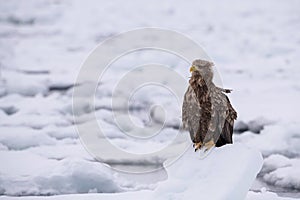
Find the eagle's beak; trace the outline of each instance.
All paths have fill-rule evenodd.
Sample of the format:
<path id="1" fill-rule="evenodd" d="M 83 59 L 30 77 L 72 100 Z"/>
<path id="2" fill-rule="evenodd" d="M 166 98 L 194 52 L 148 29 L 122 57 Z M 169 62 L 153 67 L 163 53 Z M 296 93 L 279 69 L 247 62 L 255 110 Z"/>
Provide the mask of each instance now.
<path id="1" fill-rule="evenodd" d="M 190 71 L 191 73 L 196 70 L 195 66 L 191 66 L 190 69 Z"/>

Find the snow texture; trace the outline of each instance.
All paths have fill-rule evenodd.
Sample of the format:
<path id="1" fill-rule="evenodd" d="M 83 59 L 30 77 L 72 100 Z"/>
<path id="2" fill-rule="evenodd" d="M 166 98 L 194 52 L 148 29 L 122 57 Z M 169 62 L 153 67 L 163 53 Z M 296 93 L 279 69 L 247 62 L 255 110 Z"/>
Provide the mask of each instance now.
<path id="1" fill-rule="evenodd" d="M 200 159 L 191 147 L 176 163 L 167 168 L 168 180 L 162 182 L 152 191 L 141 191 L 113 194 L 77 196 L 80 198 L 92 199 L 94 198 L 119 200 L 128 198 L 133 199 L 156 199 L 160 200 L 171 199 L 189 199 L 198 194 L 204 199 L 217 200 L 239 200 L 245 198 L 250 187 L 256 176 L 262 167 L 263 161 L 261 154 L 257 151 L 246 148 L 241 145 L 229 145 L 212 151 L 209 156 L 204 159 Z M 62 162 L 59 166 L 55 166 L 53 171 L 49 174 L 35 177 L 35 186 L 41 186 L 45 183 L 45 189 L 44 194 L 72 192 L 79 193 L 89 192 L 89 188 L 95 187 L 92 192 L 118 191 L 121 190 L 112 183 L 113 176 L 104 169 L 100 167 L 98 163 L 92 165 L 85 162 L 74 161 L 67 160 Z M 59 196 L 57 197 L 52 197 L 49 199 L 63 199 L 68 196 Z M 1 199 L 15 199 L 8 197 L 4 197 Z M 22 188 L 24 193 L 27 188 Z M 29 189 L 33 190 L 32 185 Z M 9 194 L 10 190 L 5 193 Z M 21 194 L 22 191 L 17 191 Z M 66 182 L 71 184 L 64 184 Z"/>
<path id="2" fill-rule="evenodd" d="M 279 197 L 274 193 L 269 192 L 265 192 L 259 193 L 249 192 L 247 196 L 246 200 L 292 200 L 295 198 L 291 198 Z"/>
<path id="3" fill-rule="evenodd" d="M 125 198 L 143 197 L 164 189 L 172 192 L 165 195 L 189 196 L 195 188 L 170 191 L 177 185 L 183 186 L 189 178 L 164 177 L 163 172 L 151 174 L 147 178 L 143 177 L 134 178 L 117 173 L 98 162 L 84 149 L 77 134 L 72 115 L 72 94 L 74 86 L 79 88 L 90 84 L 86 82 L 74 85 L 81 64 L 94 47 L 109 37 L 139 27 L 159 27 L 177 31 L 186 35 L 200 44 L 215 63 L 225 88 L 233 88 L 229 98 L 238 112 L 238 121 L 235 127 L 234 142 L 260 151 L 264 158 L 264 164 L 255 182 L 262 181 L 266 191 L 259 192 L 263 187 L 251 188 L 246 200 L 291 200 L 280 196 L 300 197 L 299 173 L 300 153 L 300 124 L 298 104 L 300 100 L 300 72 L 299 63 L 300 47 L 299 42 L 300 0 L 261 0 L 246 1 L 230 0 L 222 2 L 216 0 L 206 1 L 167 1 L 156 0 L 149 2 L 135 0 L 128 4 L 123 1 L 73 0 L 60 1 L 52 0 L 0 0 L 0 194 L 16 196 L 10 199 L 21 199 L 23 195 L 43 195 L 97 192 L 111 193 L 129 191 L 123 194 L 102 194 L 102 198 L 113 199 L 119 195 Z M 160 87 L 146 87 L 137 91 L 129 103 L 130 116 L 135 123 L 143 127 L 151 122 L 155 125 L 163 124 L 165 116 L 165 127 L 157 137 L 142 143 L 123 134 L 116 126 L 111 110 L 111 102 L 112 90 L 123 75 L 137 66 L 147 63 L 158 63 L 167 65 L 189 80 L 189 63 L 174 55 L 150 50 L 148 51 L 134 52 L 114 62 L 104 75 L 95 94 L 95 114 L 84 98 L 78 108 L 80 126 L 88 126 L 94 114 L 109 140 L 123 150 L 142 153 L 151 152 L 164 147 L 177 132 L 180 125 L 180 104 L 169 92 Z M 73 194 L 53 197 L 36 197 L 42 199 L 99 199 L 99 194 Z M 130 163 L 135 167 L 148 167 L 154 165 L 162 165 L 163 158 L 144 160 L 143 163 Z M 217 150 L 210 155 L 218 155 L 239 147 L 244 153 L 254 153 L 238 146 Z M 124 102 L 119 95 L 116 108 L 121 118 L 124 113 Z M 117 165 L 128 166 L 129 160 L 117 157 L 109 161 Z M 218 188 L 225 196 L 234 192 L 227 184 Z M 231 162 L 239 162 L 234 160 L 214 166 L 227 168 L 231 166 L 236 169 Z M 209 156 L 207 161 L 196 161 L 209 167 L 214 161 Z M 198 174 L 207 177 L 208 169 L 202 169 Z M 160 108 L 152 105 L 161 105 L 167 113 L 161 112 Z M 188 167 L 178 161 L 174 166 Z M 152 189 L 153 191 L 134 192 L 142 189 Z M 230 179 L 231 183 L 236 185 L 238 180 Z M 243 163 L 239 163 L 243 169 L 248 169 Z M 133 130 L 131 126 L 126 126 L 127 131 Z M 176 169 L 172 168 L 168 173 L 172 174 Z M 238 184 L 245 189 L 249 186 Z M 194 158 L 186 158 L 195 163 Z M 187 175 L 193 177 L 188 169 Z M 238 167 L 236 173 L 242 173 Z M 0 199 L 9 198 L 1 195 Z M 36 199 L 30 196 L 26 199 Z"/>

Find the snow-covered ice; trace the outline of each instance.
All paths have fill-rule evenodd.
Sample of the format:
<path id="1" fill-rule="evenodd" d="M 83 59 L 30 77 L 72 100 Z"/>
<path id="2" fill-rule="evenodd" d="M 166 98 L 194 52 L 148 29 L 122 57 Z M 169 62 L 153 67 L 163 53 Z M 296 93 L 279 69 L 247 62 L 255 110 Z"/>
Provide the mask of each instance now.
<path id="1" fill-rule="evenodd" d="M 217 200 L 239 200 L 245 198 L 250 187 L 256 176 L 262 167 L 263 161 L 261 154 L 257 151 L 246 148 L 240 145 L 229 145 L 218 149 L 214 149 L 207 158 L 202 159 L 194 152 L 193 148 L 189 148 L 187 152 L 175 163 L 168 167 L 167 163 L 165 163 L 168 175 L 168 180 L 161 182 L 153 191 L 140 191 L 107 195 L 97 195 L 97 198 L 104 199 L 125 199 L 130 197 L 130 199 L 137 199 L 141 198 L 146 199 L 189 199 L 199 195 L 204 199 Z M 115 192 L 120 190 L 113 181 L 114 179 L 112 175 L 98 163 L 90 163 L 74 160 L 66 159 L 61 164 L 53 163 L 54 170 L 50 172 L 43 172 L 41 176 L 38 172 L 34 180 L 35 186 L 23 185 L 17 182 L 13 189 L 21 194 L 27 192 L 34 192 L 35 187 L 43 187 L 42 194 L 85 193 L 89 191 L 98 192 Z M 7 196 L 11 192 L 9 187 L 11 183 L 5 181 L 3 185 L 8 185 L 8 188 L 2 188 Z M 88 195 L 80 197 L 88 199 L 93 198 L 93 196 Z M 50 199 L 57 199 L 64 198 L 58 196 Z M 21 173 L 25 173 L 23 168 Z M 8 197 L 2 199 L 12 199 Z"/>
<path id="2" fill-rule="evenodd" d="M 0 197 L 0 199 L 4 199 L 14 200 L 18 199 L 31 200 L 37 200 L 41 199 L 52 200 L 99 200 L 99 198 L 106 200 L 113 200 L 134 199 L 136 198 L 141 199 L 147 199 L 144 197 L 150 194 L 150 192 L 140 192 L 138 196 L 137 194 L 132 192 L 130 192 L 120 195 L 121 197 L 113 195 L 108 194 L 104 194 L 100 196 L 99 194 L 90 194 L 64 195 L 52 197 L 20 197 L 22 198 L 14 197 Z M 279 197 L 274 193 L 267 192 L 265 193 L 258 193 L 250 192 L 247 196 L 246 200 L 292 200 L 295 198 L 289 198 Z"/>
<path id="3" fill-rule="evenodd" d="M 203 46 L 216 65 L 225 88 L 232 88 L 231 101 L 238 112 L 239 117 L 235 127 L 234 141 L 239 145 L 258 150 L 262 153 L 264 160 L 263 166 L 246 199 L 251 200 L 289 200 L 293 198 L 300 198 L 299 174 L 300 152 L 300 125 L 298 104 L 300 100 L 299 68 L 300 42 L 299 24 L 300 20 L 300 2 L 296 0 L 239 1 L 235 0 L 223 1 L 163 1 L 155 0 L 150 2 L 136 1 L 125 3 L 121 0 L 100 2 L 96 0 L 83 1 L 79 0 L 56 1 L 52 0 L 0 0 L 0 194 L 14 195 L 38 195 L 132 191 L 120 194 L 124 198 L 132 199 L 139 194 L 144 197 L 153 191 L 136 192 L 135 190 L 147 189 L 156 190 L 171 189 L 188 181 L 188 178 L 165 177 L 161 174 L 151 174 L 153 180 L 140 177 L 136 180 L 130 180 L 130 176 L 123 176 L 98 162 L 84 149 L 77 134 L 72 113 L 72 93 L 74 87 L 78 88 L 90 84 L 86 82 L 74 85 L 81 64 L 93 48 L 99 43 L 111 36 L 139 27 L 159 27 L 177 31 L 187 35 Z M 129 103 L 130 115 L 135 124 L 144 127 L 150 124 L 161 125 L 165 121 L 165 127 L 158 136 L 149 141 L 142 143 L 123 134 L 115 125 L 111 110 L 112 90 L 125 73 L 145 63 L 159 63 L 169 66 L 188 80 L 189 75 L 187 63 L 176 56 L 161 52 L 147 50 L 133 53 L 121 58 L 114 63 L 101 80 L 95 94 L 95 114 L 83 95 L 81 104 L 76 113 L 80 113 L 77 121 L 81 127 L 88 126 L 95 115 L 110 142 L 122 149 L 132 152 L 151 152 L 168 144 L 169 138 L 178 133 L 180 125 L 180 105 L 169 92 L 159 87 L 146 87 L 136 91 Z M 42 199 L 98 199 L 100 194 L 73 194 L 53 197 L 36 197 Z M 134 167 L 146 168 L 153 165 L 162 165 L 163 159 L 157 158 L 139 163 L 134 163 Z M 115 107 L 122 119 L 124 102 L 119 95 Z M 116 157 L 111 163 L 123 166 L 130 161 Z M 101 194 L 102 198 L 115 199 L 116 194 Z M 219 154 L 232 148 L 227 147 L 214 152 Z M 122 125 L 130 132 L 135 130 L 126 124 Z M 152 105 L 159 105 L 165 108 L 166 113 L 161 112 L 160 108 Z M 170 167 L 184 165 L 180 160 Z M 209 156 L 207 163 L 201 160 L 201 164 L 209 166 Z M 11 199 L 20 199 L 24 197 L 11 197 Z M 69 183 L 61 186 L 62 181 Z M 182 192 L 182 196 L 190 194 Z M 87 183 L 84 187 L 81 182 Z"/>
<path id="4" fill-rule="evenodd" d="M 295 198 L 291 198 L 279 197 L 274 193 L 268 192 L 264 192 L 260 193 L 262 192 L 257 193 L 253 192 L 249 192 L 247 196 L 246 200 L 292 200 Z"/>
<path id="5" fill-rule="evenodd" d="M 298 158 L 290 158 L 290 159 L 282 155 L 273 154 L 267 158 L 266 157 L 264 170 L 265 174 L 262 178 L 268 183 L 277 186 L 299 190 L 300 186 L 300 159 Z"/>
<path id="6" fill-rule="evenodd" d="M 7 195 L 52 195 L 59 194 L 82 193 L 88 193 L 89 191 L 102 192 L 118 192 L 123 191 L 116 182 L 113 173 L 105 166 L 97 162 L 91 162 L 74 157 L 70 157 L 62 160 L 50 159 L 25 151 L 26 152 L 14 151 L 1 151 L 1 160 L 7 164 L 0 166 L 1 171 L 0 188 L 1 193 Z"/>

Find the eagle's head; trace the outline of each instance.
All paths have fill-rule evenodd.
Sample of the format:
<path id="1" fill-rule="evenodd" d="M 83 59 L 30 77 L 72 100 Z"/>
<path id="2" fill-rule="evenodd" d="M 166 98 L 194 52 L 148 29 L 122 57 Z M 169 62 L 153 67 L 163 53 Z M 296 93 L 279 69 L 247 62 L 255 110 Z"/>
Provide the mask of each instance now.
<path id="1" fill-rule="evenodd" d="M 212 81 L 213 77 L 213 71 L 212 67 L 214 66 L 214 63 L 209 61 L 198 59 L 196 60 L 194 60 L 191 67 L 190 68 L 190 72 L 193 74 L 200 74 L 204 79 L 208 81 Z"/>

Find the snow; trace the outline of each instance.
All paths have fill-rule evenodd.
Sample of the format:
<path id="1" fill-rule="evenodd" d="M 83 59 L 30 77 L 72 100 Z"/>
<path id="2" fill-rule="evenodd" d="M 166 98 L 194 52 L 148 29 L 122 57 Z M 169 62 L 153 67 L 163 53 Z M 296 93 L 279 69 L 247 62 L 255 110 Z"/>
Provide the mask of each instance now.
<path id="1" fill-rule="evenodd" d="M 15 128 L 9 127 L 1 127 L 0 143 L 10 149 L 16 150 L 20 150 L 35 146 L 46 145 L 53 145 L 56 143 L 55 139 L 54 139 L 50 137 L 46 134 L 41 133 L 41 131 L 32 129 L 27 127 L 23 127 L 22 126 L 18 127 L 13 127 Z"/>
<path id="2" fill-rule="evenodd" d="M 44 157 L 33 154 L 27 151 L 23 152 L 17 151 L 0 151 L 2 161 L 6 163 L 6 165 L 1 165 L 0 170 L 1 168 L 0 190 L 2 195 L 49 195 L 60 194 L 83 193 L 88 193 L 89 191 L 102 192 L 118 192 L 122 191 L 116 182 L 113 174 L 109 168 L 97 162 L 92 162 L 74 157 L 70 157 L 60 160 L 52 159 L 48 159 Z"/>
<path id="3" fill-rule="evenodd" d="M 263 178 L 266 182 L 272 185 L 287 188 L 299 189 L 300 187 L 300 159 L 296 158 L 290 159 L 282 155 L 276 155 L 276 154 L 268 157 L 265 161 L 265 165 L 264 167 L 266 172 Z"/>
<path id="4" fill-rule="evenodd" d="M 288 157 L 292 157 L 299 156 L 300 133 L 298 131 L 300 127 L 298 123 L 288 122 L 278 122 L 275 124 L 269 125 L 264 128 L 259 135 L 253 133 L 249 131 L 244 133 L 240 135 L 235 135 L 235 140 L 243 143 L 249 146 L 258 148 L 262 152 L 264 156 L 269 156 L 270 154 L 277 153 L 285 155 Z"/>
<path id="5" fill-rule="evenodd" d="M 162 186 L 157 188 L 156 193 L 156 198 L 167 199 L 171 198 L 180 199 L 191 199 L 197 194 L 201 194 L 201 198 L 214 200 L 229 199 L 235 200 L 244 199 L 253 182 L 261 168 L 263 162 L 262 157 L 259 152 L 246 148 L 241 145 L 228 145 L 214 150 L 209 156 L 202 160 L 201 160 L 195 156 L 192 148 L 190 148 L 186 155 L 185 155 L 175 163 L 168 168 L 167 167 L 169 178 Z M 186 181 L 182 182 L 183 178 Z"/>
<path id="6" fill-rule="evenodd" d="M 5 81 L 4 87 L 6 88 L 6 93 L 13 93 L 31 96 L 33 96 L 37 94 L 46 94 L 48 90 L 45 78 L 43 76 L 31 75 L 20 73 L 9 71 L 4 71 L 3 76 L 3 78 Z M 18 81 L 17 85 L 16 81 Z"/>
<path id="7" fill-rule="evenodd" d="M 87 199 L 88 200 L 98 200 L 99 198 L 99 194 L 87 194 L 81 195 L 83 194 L 78 194 L 76 195 L 63 195 L 52 197 L 24 197 L 20 198 L 16 197 L 0 197 L 0 199 L 6 199 L 13 200 L 17 199 L 34 200 L 42 199 L 51 200 L 76 200 L 78 199 L 83 200 Z M 250 192 L 247 196 L 246 200 L 293 200 L 293 198 L 289 198 L 279 197 L 274 193 L 269 192 L 263 193 L 258 193 Z M 105 194 L 101 195 L 101 199 L 108 200 L 117 200 L 130 199 L 139 198 L 137 199 L 145 198 L 145 196 L 149 195 L 150 192 L 140 192 L 138 196 L 137 194 L 132 192 L 128 192 L 121 195 L 121 197 L 114 195 Z"/>
<path id="8" fill-rule="evenodd" d="M 0 178 L 0 194 L 25 195 L 58 194 L 53 197 L 35 197 L 42 199 L 46 198 L 61 199 L 99 199 L 99 194 L 85 194 L 59 195 L 73 193 L 132 191 L 119 194 L 101 194 L 108 199 L 123 198 L 133 199 L 137 197 L 142 198 L 155 192 L 152 191 L 134 191 L 145 189 L 160 190 L 183 185 L 189 178 L 179 178 L 175 175 L 166 177 L 163 171 L 143 176 L 135 177 L 116 172 L 97 162 L 84 148 L 79 139 L 72 113 L 72 96 L 73 88 L 85 88 L 90 82 L 84 82 L 74 85 L 81 64 L 93 48 L 108 37 L 139 27 L 159 27 L 177 31 L 186 35 L 202 45 L 215 64 L 225 88 L 232 88 L 233 92 L 229 96 L 232 103 L 238 112 L 238 121 L 235 127 L 234 142 L 246 147 L 227 147 L 213 152 L 210 156 L 237 148 L 242 152 L 251 154 L 247 147 L 261 151 L 264 158 L 264 164 L 255 181 L 263 184 L 251 187 L 246 199 L 278 200 L 300 198 L 299 173 L 300 153 L 299 113 L 300 89 L 299 78 L 300 33 L 299 35 L 300 5 L 299 0 L 288 0 L 244 1 L 232 0 L 221 2 L 215 0 L 209 1 L 162 1 L 156 0 L 146 5 L 144 1 L 136 1 L 124 4 L 122 0 L 101 2 L 94 0 L 87 2 L 79 0 L 56 1 L 52 0 L 0 0 Z M 133 124 L 143 128 L 149 126 L 164 126 L 160 133 L 143 141 L 129 136 L 132 135 L 141 137 L 152 136 L 151 130 L 144 135 L 128 122 L 124 112 L 124 96 L 118 94 L 114 105 L 120 118 L 119 122 L 128 131 L 126 136 L 116 125 L 111 106 L 111 98 L 114 94 L 112 90 L 127 72 L 146 63 L 157 63 L 169 66 L 174 71 L 183 76 L 185 82 L 179 86 L 186 89 L 189 72 L 189 64 L 175 55 L 164 52 L 149 50 L 142 50 L 122 57 L 114 62 L 99 83 L 95 96 L 95 108 L 88 103 L 83 94 L 81 105 L 75 108 L 80 126 L 88 128 L 95 116 L 103 131 L 105 138 L 118 148 L 128 152 L 139 154 L 153 152 L 167 146 L 180 127 L 180 113 L 181 99 L 175 97 L 164 87 L 153 85 L 136 89 L 129 101 L 129 115 Z M 106 161 L 123 168 L 149 168 L 161 166 L 166 157 L 163 155 L 135 162 L 126 157 L 106 158 Z M 199 162 L 203 167 L 213 163 L 209 155 L 205 162 L 187 158 L 192 162 Z M 195 189 L 191 186 L 190 190 L 178 191 L 183 196 L 188 196 Z M 232 195 L 231 189 L 222 185 L 217 188 L 225 194 L 225 188 Z M 216 165 L 226 168 L 231 166 L 231 161 Z M 178 161 L 173 166 L 188 167 Z M 108 150 L 104 148 L 100 152 L 107 156 Z M 60 185 L 62 181 L 68 181 L 69 185 Z M 172 167 L 168 173 L 172 174 L 176 169 Z M 176 197 L 177 188 L 171 192 Z M 133 86 L 129 84 L 123 93 Z M 21 199 L 25 197 L 9 197 L 13 199 Z M 163 77 L 169 81 L 173 76 Z M 167 155 L 172 155 L 176 151 L 170 151 Z M 207 172 L 203 168 L 198 174 Z M 240 187 L 249 188 L 241 183 Z M 81 185 L 83 181 L 88 187 Z M 291 196 L 286 198 L 278 196 Z"/>
<path id="9" fill-rule="evenodd" d="M 279 197 L 274 193 L 269 192 L 257 193 L 253 192 L 249 192 L 247 196 L 246 200 L 292 200 L 295 198 L 289 198 Z"/>
<path id="10" fill-rule="evenodd" d="M 229 145 L 212 151 L 210 155 L 204 159 L 200 159 L 191 147 L 176 163 L 167 168 L 168 160 L 165 164 L 168 175 L 168 180 L 161 182 L 153 191 L 140 191 L 114 194 L 110 195 L 105 194 L 77 196 L 81 198 L 92 199 L 93 196 L 102 199 L 123 199 L 127 198 L 136 199 L 140 198 L 147 199 L 188 199 L 193 197 L 197 194 L 201 194 L 202 198 L 214 200 L 224 200 L 228 199 L 237 200 L 244 199 L 252 183 L 262 166 L 263 162 L 261 154 L 257 151 L 246 148 L 241 145 Z M 93 192 L 117 192 L 121 190 L 113 183 L 114 178 L 111 174 L 108 168 L 102 167 L 100 163 L 94 163 L 75 159 L 66 159 L 52 163 L 53 170 L 49 172 L 38 173 L 34 179 L 35 186 L 40 188 L 41 194 L 87 193 L 88 191 Z M 31 194 L 36 192 L 35 187 L 31 186 L 25 186 L 20 183 L 16 182 L 12 192 L 10 187 L 2 188 L 7 196 L 12 193 L 23 194 Z M 57 199 L 64 198 L 65 196 L 50 197 L 50 199 Z M 12 184 L 4 181 L 4 186 Z M 3 199 L 14 199 L 9 197 L 3 197 Z M 230 160 L 229 164 L 224 165 L 219 163 L 227 163 Z M 22 174 L 26 173 L 23 168 Z M 36 197 L 33 199 L 40 199 Z M 41 199 L 46 197 L 40 197 Z"/>

